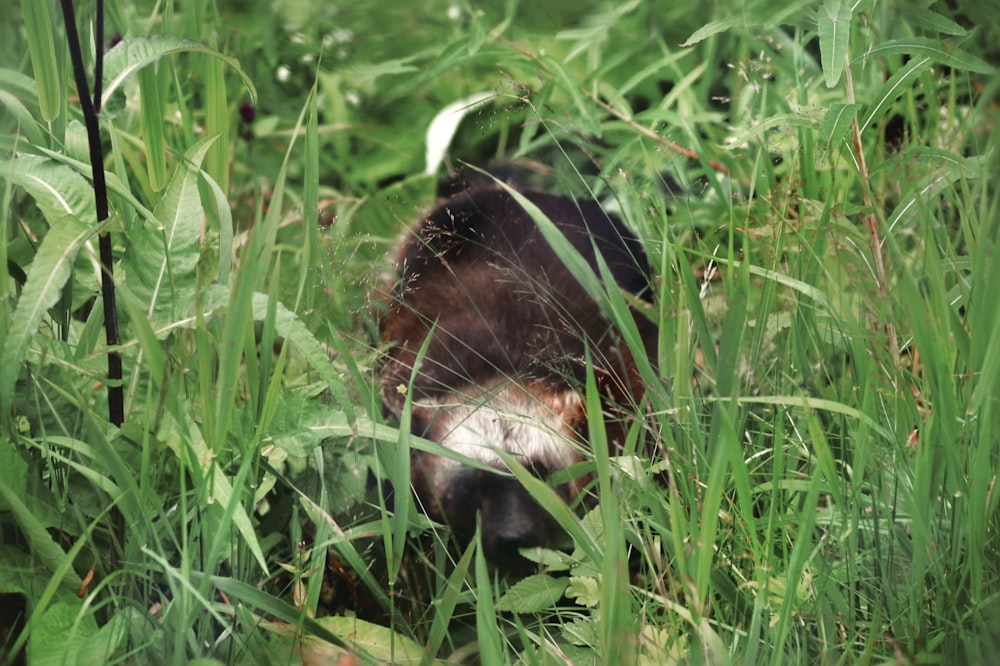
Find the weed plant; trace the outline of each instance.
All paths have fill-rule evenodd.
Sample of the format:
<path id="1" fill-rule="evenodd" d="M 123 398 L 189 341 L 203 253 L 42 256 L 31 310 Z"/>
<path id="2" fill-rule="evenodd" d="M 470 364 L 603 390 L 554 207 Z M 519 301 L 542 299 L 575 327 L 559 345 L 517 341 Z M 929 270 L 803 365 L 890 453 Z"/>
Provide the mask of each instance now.
<path id="1" fill-rule="evenodd" d="M 110 216 L 99 222 L 89 147 L 61 4 L 16 0 L 0 30 L 0 260 L 0 659 L 5 663 L 637 663 L 983 663 L 1000 650 L 1000 298 L 998 159 L 1000 11 L 988 3 L 669 3 L 652 0 L 528 3 L 412 2 L 109 2 L 101 38 L 93 3 L 78 3 L 76 19 L 91 94 L 98 52 L 103 55 L 99 126 Z M 656 302 L 643 313 L 660 324 L 657 358 L 644 354 L 623 296 L 603 272 L 580 274 L 636 355 L 648 388 L 623 451 L 604 440 L 595 381 L 587 384 L 596 509 L 569 508 L 511 458 L 508 466 L 575 539 L 573 553 L 535 552 L 539 573 L 514 583 L 495 575 L 474 543 L 458 544 L 416 510 L 407 491 L 410 448 L 437 449 L 383 418 L 374 378 L 378 347 L 366 294 L 378 283 L 394 239 L 430 205 L 448 167 L 515 162 L 530 183 L 600 201 L 637 231 L 654 266 Z M 121 343 L 106 342 L 99 237 L 110 243 Z M 428 129 L 442 108 L 472 98 L 451 127 Z M 123 379 L 108 380 L 108 352 L 122 357 Z M 117 387 L 123 397 L 120 426 L 107 395 Z M 572 266 L 571 248 L 554 234 L 552 246 Z"/>

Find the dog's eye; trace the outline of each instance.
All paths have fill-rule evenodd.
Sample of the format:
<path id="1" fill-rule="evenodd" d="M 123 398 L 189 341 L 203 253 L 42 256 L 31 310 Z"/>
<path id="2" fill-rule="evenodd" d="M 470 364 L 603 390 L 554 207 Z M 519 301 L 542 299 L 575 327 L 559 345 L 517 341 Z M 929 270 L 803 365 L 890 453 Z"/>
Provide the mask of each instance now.
<path id="1" fill-rule="evenodd" d="M 547 480 L 552 472 L 548 465 L 540 462 L 532 462 L 526 466 L 534 477 L 544 480 Z"/>

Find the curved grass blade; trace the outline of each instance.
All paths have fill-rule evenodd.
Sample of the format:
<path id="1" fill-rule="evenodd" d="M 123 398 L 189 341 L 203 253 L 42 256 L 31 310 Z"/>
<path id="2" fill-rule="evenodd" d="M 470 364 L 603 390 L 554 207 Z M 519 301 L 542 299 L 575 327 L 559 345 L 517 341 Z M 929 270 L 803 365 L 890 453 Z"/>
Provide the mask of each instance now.
<path id="1" fill-rule="evenodd" d="M 107 53 L 104 67 L 102 108 L 122 85 L 126 79 L 143 67 L 169 55 L 184 52 L 204 53 L 220 60 L 236 71 L 249 91 L 252 101 L 256 103 L 256 89 L 250 76 L 241 68 L 238 60 L 227 56 L 201 43 L 172 35 L 152 35 L 147 37 L 126 38 Z"/>

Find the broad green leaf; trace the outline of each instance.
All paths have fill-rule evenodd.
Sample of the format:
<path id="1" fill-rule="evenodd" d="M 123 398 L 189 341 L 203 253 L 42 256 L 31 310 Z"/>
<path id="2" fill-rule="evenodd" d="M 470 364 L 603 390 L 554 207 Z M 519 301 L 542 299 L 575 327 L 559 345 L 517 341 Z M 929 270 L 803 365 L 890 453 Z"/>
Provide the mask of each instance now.
<path id="1" fill-rule="evenodd" d="M 556 578 L 543 574 L 536 574 L 520 580 L 506 591 L 496 604 L 496 609 L 503 612 L 526 613 L 537 613 L 550 608 L 563 597 L 570 582 L 565 578 Z"/>
<path id="2" fill-rule="evenodd" d="M 281 659 L 286 659 L 287 651 L 291 649 L 301 655 L 303 663 L 328 664 L 359 663 L 355 650 L 363 650 L 370 660 L 363 663 L 420 664 L 423 656 L 422 646 L 398 632 L 387 627 L 362 620 L 355 617 L 327 616 L 315 620 L 316 624 L 336 636 L 344 636 L 350 646 L 350 651 L 340 643 L 333 643 L 308 633 L 304 635 L 295 624 L 281 624 L 273 622 L 262 622 L 260 627 L 284 639 L 278 644 L 283 650 L 277 653 Z"/>
<path id="3" fill-rule="evenodd" d="M 564 594 L 569 598 L 575 599 L 577 603 L 589 607 L 594 607 L 599 604 L 601 597 L 600 585 L 596 578 L 585 576 L 571 576 L 569 582 L 568 588 Z"/>
<path id="4" fill-rule="evenodd" d="M 126 636 L 129 624 L 128 614 L 115 614 L 104 626 L 98 627 L 94 613 L 87 613 L 82 601 L 71 597 L 67 600 L 60 600 L 50 606 L 33 622 L 31 639 L 28 644 L 28 653 L 32 664 L 93 664 L 109 662 Z"/>
<path id="5" fill-rule="evenodd" d="M 252 80 L 241 68 L 238 61 L 198 42 L 173 35 L 152 35 L 147 37 L 129 37 L 124 39 L 106 54 L 104 65 L 104 73 L 103 102 L 107 102 L 127 78 L 143 67 L 157 61 L 165 56 L 183 52 L 203 53 L 224 62 L 239 74 L 248 90 L 252 101 L 256 102 L 256 90 Z"/>
<path id="6" fill-rule="evenodd" d="M 840 0 L 826 0 L 823 7 L 818 13 L 818 29 L 820 44 L 821 61 L 827 88 L 834 88 L 839 81 L 846 63 L 849 46 L 849 40 L 852 18 L 852 11 L 850 6 L 846 5 Z"/>
<path id="7" fill-rule="evenodd" d="M 198 186 L 200 175 L 200 165 L 209 147 L 217 137 L 206 137 L 189 149 L 183 161 L 178 165 L 167 189 L 153 213 L 160 226 L 148 223 L 134 230 L 129 237 L 124 266 L 132 293 L 147 304 L 147 315 L 155 322 L 171 321 L 186 314 L 196 285 L 196 270 L 200 257 L 199 239 L 202 225 L 203 208 Z"/>
<path id="8" fill-rule="evenodd" d="M 53 3 L 42 1 L 24 1 L 21 5 L 24 20 L 25 34 L 37 88 L 39 105 L 42 117 L 47 122 L 51 122 L 58 116 L 62 107 L 63 95 L 61 91 L 62 80 L 59 73 L 54 43 L 52 15 L 50 9 Z"/>
<path id="9" fill-rule="evenodd" d="M 83 223 L 76 215 L 67 215 L 50 229 L 43 240 L 28 271 L 27 279 L 10 322 L 7 338 L 4 342 L 0 364 L 0 408 L 7 409 L 13 397 L 15 383 L 32 338 L 38 330 L 45 312 L 59 300 L 63 286 L 70 276 L 73 263 L 80 249 L 88 238 L 92 236 L 96 228 Z"/>
<path id="10" fill-rule="evenodd" d="M 68 215 L 74 215 L 84 222 L 97 221 L 92 185 L 75 170 L 52 159 L 30 155 L 19 155 L 11 162 L 0 162 L 0 177 L 10 176 L 14 184 L 25 190 L 33 199 L 51 226 Z"/>
<path id="11" fill-rule="evenodd" d="M 962 49 L 947 47 L 938 40 L 926 38 L 913 37 L 885 42 L 874 46 L 858 59 L 875 60 L 886 55 L 895 53 L 904 54 L 914 57 L 919 56 L 927 57 L 936 62 L 942 63 L 954 68 L 984 74 L 993 74 L 997 69 L 980 58 Z"/>

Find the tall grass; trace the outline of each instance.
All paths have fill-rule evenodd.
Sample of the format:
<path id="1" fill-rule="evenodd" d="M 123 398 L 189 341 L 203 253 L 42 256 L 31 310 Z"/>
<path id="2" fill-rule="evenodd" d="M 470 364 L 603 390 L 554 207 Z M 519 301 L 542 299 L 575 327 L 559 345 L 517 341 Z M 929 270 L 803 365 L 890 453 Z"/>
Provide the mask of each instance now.
<path id="1" fill-rule="evenodd" d="M 118 429 L 108 419 L 92 177 L 58 9 L 22 1 L 0 70 L 0 110 L 3 189 L 0 291 L 0 535 L 3 660 L 36 662 L 295 663 L 337 658 L 350 649 L 363 660 L 600 663 L 976 662 L 1000 647 L 1000 551 L 996 477 L 1000 462 L 1000 324 L 998 244 L 996 11 L 987 6 L 814 3 L 694 8 L 639 2 L 506 7 L 503 11 L 436 2 L 417 21 L 408 2 L 338 8 L 319 2 L 273 8 L 270 3 L 112 4 L 105 33 L 126 37 L 106 53 L 101 123 L 123 339 L 125 423 Z M 648 386 L 623 451 L 604 442 L 596 382 L 583 387 L 592 417 L 588 465 L 600 503 L 586 512 L 562 505 L 550 488 L 510 459 L 511 471 L 574 537 L 574 553 L 536 552 L 540 573 L 513 584 L 495 577 L 474 542 L 466 548 L 418 513 L 405 494 L 409 448 L 445 452 L 383 420 L 371 377 L 378 351 L 366 299 L 399 232 L 434 201 L 435 177 L 425 175 L 426 129 L 441 107 L 485 89 L 497 92 L 445 139 L 451 160 L 516 159 L 546 187 L 600 200 L 637 230 L 655 271 L 658 354 L 648 360 L 635 334 L 628 304 L 603 272 L 581 276 L 629 341 Z M 88 68 L 94 68 L 93 15 L 77 10 Z"/>

